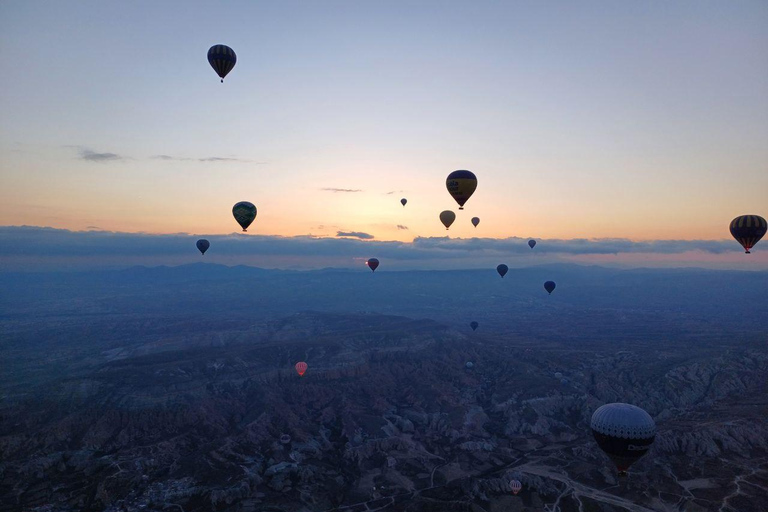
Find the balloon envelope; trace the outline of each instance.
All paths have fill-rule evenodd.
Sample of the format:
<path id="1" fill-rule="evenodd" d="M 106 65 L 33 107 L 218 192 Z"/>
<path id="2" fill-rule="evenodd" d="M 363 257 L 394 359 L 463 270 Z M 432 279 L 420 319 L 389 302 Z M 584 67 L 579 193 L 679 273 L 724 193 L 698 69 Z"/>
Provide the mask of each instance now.
<path id="1" fill-rule="evenodd" d="M 205 239 L 201 239 L 196 242 L 196 246 L 203 256 L 210 246 L 210 242 Z"/>
<path id="2" fill-rule="evenodd" d="M 528 241 L 528 244 L 531 249 L 535 247 L 536 243 L 536 241 L 532 239 Z"/>
<path id="3" fill-rule="evenodd" d="M 473 368 L 473 363 L 471 362 L 467 362 L 465 365 L 466 368 L 469 369 Z"/>
<path id="4" fill-rule="evenodd" d="M 211 47 L 207 53 L 208 62 L 220 78 L 222 83 L 224 78 L 235 66 L 237 58 L 235 53 L 229 46 L 219 44 Z"/>
<path id="5" fill-rule="evenodd" d="M 375 258 L 369 258 L 371 259 L 367 260 L 366 265 L 374 272 L 379 265 L 379 260 Z"/>
<path id="6" fill-rule="evenodd" d="M 756 215 L 744 215 L 734 218 L 730 225 L 730 231 L 732 235 L 745 249 L 745 253 L 749 254 L 751 249 L 766 233 L 768 226 L 766 219 Z"/>
<path id="7" fill-rule="evenodd" d="M 403 206 L 405 206 L 407 202 L 407 199 L 406 198 L 402 198 L 400 201 Z"/>
<path id="8" fill-rule="evenodd" d="M 522 488 L 522 484 L 518 481 L 516 480 L 511 480 L 510 485 L 511 489 L 514 495 L 518 494 Z"/>
<path id="9" fill-rule="evenodd" d="M 614 463 L 621 474 L 626 474 L 627 469 L 636 461 L 645 455 L 655 439 L 656 431 L 655 422 L 646 411 L 633 405 L 622 403 L 613 403 L 601 406 L 593 413 L 590 424 L 592 433 L 600 448 Z"/>
<path id="10" fill-rule="evenodd" d="M 471 219 L 471 223 L 472 223 L 474 227 L 477 227 L 480 222 L 480 220 L 478 217 L 474 217 Z"/>
<path id="11" fill-rule="evenodd" d="M 479 325 L 477 321 L 472 321 L 471 323 L 470 321 L 470 326 L 474 332 L 478 327 Z"/>
<path id="12" fill-rule="evenodd" d="M 460 209 L 462 209 L 467 200 L 472 196 L 477 187 L 477 178 L 473 173 L 467 170 L 457 170 L 449 174 L 446 180 L 446 186 L 448 191 L 459 205 Z"/>
<path id="13" fill-rule="evenodd" d="M 556 283 L 552 281 L 548 281 L 544 283 L 544 287 L 546 291 L 550 294 L 553 292 L 556 287 Z"/>
<path id="14" fill-rule="evenodd" d="M 303 376 L 306 371 L 308 367 L 307 363 L 305 362 L 300 362 L 296 363 L 295 368 L 299 376 Z"/>
<path id="15" fill-rule="evenodd" d="M 508 266 L 504 264 L 499 264 L 496 269 L 499 274 L 502 278 L 507 274 L 508 270 Z"/>
<path id="16" fill-rule="evenodd" d="M 232 212 L 235 219 L 240 225 L 245 233 L 248 227 L 255 219 L 257 215 L 257 209 L 252 203 L 245 201 L 239 202 L 233 206 Z"/>
<path id="17" fill-rule="evenodd" d="M 456 215 L 455 213 L 449 210 L 444 210 L 446 211 L 441 212 L 439 216 L 440 220 L 446 228 L 447 231 L 454 221 L 455 221 Z"/>

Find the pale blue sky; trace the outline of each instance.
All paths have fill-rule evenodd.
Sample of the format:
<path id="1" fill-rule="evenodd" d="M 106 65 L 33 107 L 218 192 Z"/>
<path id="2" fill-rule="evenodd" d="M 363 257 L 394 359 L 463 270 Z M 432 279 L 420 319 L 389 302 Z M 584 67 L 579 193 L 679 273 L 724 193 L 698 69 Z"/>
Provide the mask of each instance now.
<path id="1" fill-rule="evenodd" d="M 636 239 L 725 239 L 730 218 L 743 213 L 767 214 L 768 186 L 768 2 L 352 2 L 62 2 L 6 2 L 0 3 L 1 121 L 0 142 L 0 224 L 156 232 L 227 233 L 237 228 L 229 212 L 234 201 L 251 200 L 261 209 L 254 227 L 257 233 L 334 235 L 337 230 L 367 232 L 382 240 L 445 235 L 436 214 L 455 205 L 444 189 L 444 177 L 453 169 L 471 168 L 481 184 L 463 216 L 481 216 L 480 234 L 461 216 L 450 233 L 456 236 L 625 237 Z M 205 51 L 218 42 L 236 50 L 239 62 L 222 86 L 208 65 Z M 87 150 L 123 157 L 99 162 L 81 159 Z M 360 189 L 360 193 L 335 193 L 319 190 L 328 187 Z M 240 161 L 199 162 L 210 157 L 236 158 Z M 398 205 L 401 195 L 410 198 L 405 210 Z M 157 160 L 156 154 L 191 160 Z"/>

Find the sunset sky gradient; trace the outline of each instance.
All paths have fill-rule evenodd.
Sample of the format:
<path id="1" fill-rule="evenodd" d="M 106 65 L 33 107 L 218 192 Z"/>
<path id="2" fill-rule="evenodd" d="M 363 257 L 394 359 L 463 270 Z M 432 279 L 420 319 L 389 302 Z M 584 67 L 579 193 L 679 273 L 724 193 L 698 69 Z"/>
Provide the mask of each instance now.
<path id="1" fill-rule="evenodd" d="M 287 1 L 261 2 L 25 2 L 0 3 L 0 168 L 0 225 L 160 234 L 226 235 L 238 230 L 230 209 L 236 201 L 252 201 L 259 215 L 249 232 L 260 235 L 336 237 L 338 232 L 367 233 L 376 241 L 410 242 L 417 237 L 625 238 L 632 240 L 726 240 L 730 219 L 744 213 L 768 216 L 768 7 L 765 1 L 705 2 L 425 2 Z M 479 188 L 461 213 L 445 189 L 445 176 L 455 169 L 471 169 L 479 178 Z M 222 85 L 206 61 L 207 48 L 218 42 L 237 51 L 238 64 Z M 734 255 L 709 253 L 700 260 L 739 267 L 739 246 L 734 242 Z M 437 217 L 444 208 L 458 212 L 457 222 L 447 234 Z M 766 239 L 755 248 L 755 259 L 763 269 L 768 266 Z M 675 257 L 667 254 L 646 257 L 649 263 Z M 596 263 L 608 256 L 577 256 Z M 477 230 L 468 221 L 475 215 L 482 219 Z"/>

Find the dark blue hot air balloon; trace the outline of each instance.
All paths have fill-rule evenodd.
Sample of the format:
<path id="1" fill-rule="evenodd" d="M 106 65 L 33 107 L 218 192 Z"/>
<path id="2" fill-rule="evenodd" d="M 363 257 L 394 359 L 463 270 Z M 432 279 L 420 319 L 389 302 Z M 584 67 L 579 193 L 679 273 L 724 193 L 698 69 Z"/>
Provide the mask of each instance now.
<path id="1" fill-rule="evenodd" d="M 235 52 L 229 47 L 225 45 L 217 44 L 210 48 L 207 55 L 208 61 L 211 66 L 220 78 L 222 83 L 227 74 L 233 69 L 236 63 L 237 59 Z"/>
<path id="2" fill-rule="evenodd" d="M 470 326 L 474 332 L 477 328 L 478 328 L 479 324 L 477 321 L 472 321 L 471 323 L 470 321 Z"/>
<path id="3" fill-rule="evenodd" d="M 496 269 L 499 274 L 502 278 L 507 274 L 508 270 L 508 266 L 504 264 L 499 264 Z"/>
<path id="4" fill-rule="evenodd" d="M 528 242 L 529 247 L 532 249 L 535 247 L 536 243 L 536 241 L 532 239 L 531 238 Z"/>
<path id="5" fill-rule="evenodd" d="M 203 256 L 207 250 L 208 250 L 210 246 L 210 242 L 208 240 L 204 239 L 200 239 L 196 242 L 196 246 Z"/>
<path id="6" fill-rule="evenodd" d="M 556 283 L 553 281 L 545 281 L 544 286 L 545 290 L 550 294 L 553 292 L 556 287 Z"/>
<path id="7" fill-rule="evenodd" d="M 611 403 L 599 407 L 593 414 L 591 420 L 591 427 L 592 433 L 599 447 L 613 461 L 617 468 L 620 476 L 626 476 L 628 468 L 647 453 L 655 438 L 656 432 L 656 426 L 654 421 L 646 411 L 636 406 L 624 403 Z"/>

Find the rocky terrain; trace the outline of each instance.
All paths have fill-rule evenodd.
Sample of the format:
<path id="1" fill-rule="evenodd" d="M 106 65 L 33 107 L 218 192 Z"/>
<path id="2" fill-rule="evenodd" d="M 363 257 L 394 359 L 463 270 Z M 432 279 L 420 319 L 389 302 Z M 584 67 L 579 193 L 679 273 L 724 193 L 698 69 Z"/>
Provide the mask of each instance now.
<path id="1" fill-rule="evenodd" d="M 764 497 L 768 491 L 768 351 L 764 326 L 744 334 L 711 316 L 708 321 L 722 327 L 700 336 L 700 325 L 679 325 L 663 339 L 632 336 L 651 312 L 618 307 L 609 314 L 623 317 L 631 335 L 586 336 L 599 330 L 607 312 L 597 308 L 577 319 L 585 327 L 562 335 L 563 325 L 554 324 L 526 333 L 482 325 L 476 333 L 460 323 L 366 313 L 302 312 L 255 320 L 239 314 L 221 315 L 200 311 L 184 316 L 147 312 L 129 314 L 92 296 L 93 318 L 62 314 L 63 305 L 34 319 L 20 311 L 3 318 L 2 356 L 5 362 L 0 412 L 0 511 L 178 510 L 356 512 L 380 510 L 437 511 L 754 511 L 767 510 Z M 601 403 L 625 401 L 646 408 L 660 429 L 650 454 L 633 466 L 629 478 L 621 480 L 593 440 L 588 427 L 591 414 Z M 309 363 L 307 374 L 299 378 L 292 366 L 301 359 Z M 509 485 L 512 478 L 522 481 L 523 490 L 515 497 Z"/>

